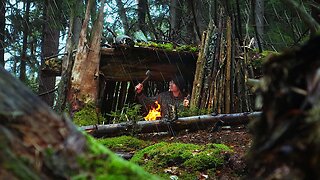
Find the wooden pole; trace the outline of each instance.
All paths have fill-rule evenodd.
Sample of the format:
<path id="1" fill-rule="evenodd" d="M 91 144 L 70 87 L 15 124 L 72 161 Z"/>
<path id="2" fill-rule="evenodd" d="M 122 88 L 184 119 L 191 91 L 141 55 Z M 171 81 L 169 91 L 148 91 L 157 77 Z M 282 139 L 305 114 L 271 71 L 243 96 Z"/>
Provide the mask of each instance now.
<path id="1" fill-rule="evenodd" d="M 231 101 L 231 64 L 231 48 L 232 44 L 231 39 L 231 21 L 230 17 L 227 17 L 227 21 L 226 28 L 227 31 L 226 36 L 227 47 L 226 52 L 226 76 L 225 91 L 225 113 L 230 113 Z"/>

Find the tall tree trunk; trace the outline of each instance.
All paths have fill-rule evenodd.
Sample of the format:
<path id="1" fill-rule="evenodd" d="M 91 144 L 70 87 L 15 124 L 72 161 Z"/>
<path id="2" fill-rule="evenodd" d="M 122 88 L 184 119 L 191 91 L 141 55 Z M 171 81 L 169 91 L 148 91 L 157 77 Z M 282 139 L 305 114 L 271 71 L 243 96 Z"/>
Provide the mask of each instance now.
<path id="1" fill-rule="evenodd" d="M 170 39 L 171 41 L 176 42 L 178 41 L 178 37 L 180 36 L 181 32 L 182 10 L 182 6 L 181 1 L 183 0 L 171 0 L 170 3 Z"/>
<path id="2" fill-rule="evenodd" d="M 90 11 L 92 3 L 92 0 L 89 0 L 87 7 L 86 12 L 85 18 L 82 27 L 78 47 L 78 51 L 76 55 L 74 64 L 72 72 L 71 83 L 71 87 L 69 95 L 69 100 L 71 104 L 71 108 L 72 112 L 76 111 L 82 108 L 85 104 L 90 103 L 97 103 L 98 95 L 99 68 L 100 54 L 100 44 L 102 33 L 103 10 L 104 4 L 104 0 L 101 3 L 99 11 L 98 19 L 95 20 L 91 35 L 91 42 L 88 43 L 87 36 L 87 32 L 90 15 Z"/>
<path id="3" fill-rule="evenodd" d="M 257 34 L 260 41 L 261 42 L 262 42 L 264 38 L 263 39 L 264 29 L 264 0 L 256 0 L 255 7 L 255 23 L 257 30 Z M 261 43 L 261 47 L 263 48 L 262 43 Z"/>
<path id="4" fill-rule="evenodd" d="M 59 113 L 63 112 L 64 108 L 65 110 L 67 106 L 67 95 L 68 97 L 71 81 L 71 76 L 72 70 L 74 63 L 74 57 L 73 55 L 76 48 L 78 41 L 79 43 L 79 39 L 81 28 L 81 17 L 78 16 L 82 10 L 84 6 L 84 4 L 79 2 L 77 4 L 73 4 L 71 8 L 70 21 L 69 28 L 68 37 L 66 45 L 66 54 L 68 54 L 63 57 L 62 68 L 62 72 L 60 82 L 58 88 L 58 98 L 56 103 L 55 110 Z"/>
<path id="5" fill-rule="evenodd" d="M 258 25 L 259 21 L 258 23 L 257 18 L 258 20 L 256 12 L 258 5 L 257 6 L 257 1 L 260 1 L 258 0 L 250 0 L 252 1 L 251 4 L 251 11 L 252 11 L 251 13 L 253 21 L 253 25 L 255 34 L 256 41 L 259 48 L 259 52 L 261 53 L 263 49 L 262 48 L 261 40 L 262 40 L 260 36 L 262 34 L 259 34 Z"/>
<path id="6" fill-rule="evenodd" d="M 55 75 L 46 74 L 42 69 L 43 68 L 45 64 L 45 60 L 47 60 L 47 57 L 50 57 L 58 54 L 59 40 L 59 36 L 60 32 L 57 26 L 59 20 L 58 7 L 54 4 L 54 1 L 48 0 L 46 0 L 43 5 L 44 5 L 44 17 L 43 32 L 42 51 L 41 66 L 39 74 L 40 74 L 39 79 L 39 94 L 43 94 L 43 95 L 39 97 L 51 107 L 53 106 L 54 102 L 54 94 L 55 96 L 53 89 L 55 89 L 55 83 L 56 79 Z"/>
<path id="7" fill-rule="evenodd" d="M 148 38 L 148 33 L 146 21 L 147 4 L 147 0 L 138 0 L 138 24 L 141 31 L 142 31 L 146 38 L 147 36 Z"/>
<path id="8" fill-rule="evenodd" d="M 6 0 L 1 0 L 0 3 L 0 66 L 4 67 L 5 63 L 4 56 L 4 52 L 5 44 L 4 46 L 5 32 L 5 12 Z"/>
<path id="9" fill-rule="evenodd" d="M 200 34 L 198 35 L 200 36 L 198 42 L 199 40 L 199 45 L 201 42 L 203 30 L 204 32 L 207 29 L 209 20 L 210 18 L 210 12 L 208 6 L 209 3 L 209 7 L 213 7 L 211 6 L 211 2 L 203 1 L 193 1 L 197 3 L 194 3 L 195 16 L 197 24 L 199 31 Z"/>
<path id="10" fill-rule="evenodd" d="M 242 31 L 242 23 L 241 18 L 242 18 L 240 6 L 239 0 L 236 0 L 236 8 L 237 12 L 236 19 L 237 23 L 236 21 L 237 26 L 236 27 L 237 31 L 236 36 L 238 39 L 241 46 L 243 44 Z"/>
<path id="11" fill-rule="evenodd" d="M 27 53 L 27 42 L 29 34 L 29 20 L 30 4 L 30 0 L 26 0 L 24 3 L 25 8 L 25 15 L 23 19 L 23 45 L 21 55 L 20 71 L 19 78 L 22 82 L 26 82 L 26 71 Z"/>
<path id="12" fill-rule="evenodd" d="M 197 40 L 200 41 L 201 33 L 200 35 L 199 29 L 197 24 L 197 20 L 195 15 L 194 2 L 195 1 L 191 0 L 186 2 L 187 8 L 188 9 L 187 12 L 191 12 L 191 16 L 190 14 L 189 17 L 187 21 L 187 33 L 186 33 L 188 38 L 185 40 L 187 40 L 187 44 L 196 44 Z"/>
<path id="13" fill-rule="evenodd" d="M 130 31 L 128 20 L 126 13 L 126 9 L 124 7 L 122 0 L 116 0 L 117 5 L 119 10 L 119 13 L 118 11 L 121 20 L 123 24 L 124 32 L 125 34 L 130 36 L 131 35 L 129 31 Z"/>

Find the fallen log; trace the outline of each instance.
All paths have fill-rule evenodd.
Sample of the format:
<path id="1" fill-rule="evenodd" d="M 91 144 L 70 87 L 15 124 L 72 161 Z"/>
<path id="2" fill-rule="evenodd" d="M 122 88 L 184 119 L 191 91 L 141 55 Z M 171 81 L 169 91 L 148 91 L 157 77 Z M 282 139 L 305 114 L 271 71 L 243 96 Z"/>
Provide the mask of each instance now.
<path id="1" fill-rule="evenodd" d="M 222 126 L 234 126 L 239 125 L 246 124 L 251 121 L 260 117 L 261 112 L 244 112 L 246 113 L 224 114 L 215 114 L 205 115 L 186 117 L 182 117 L 172 122 L 164 120 L 146 121 L 140 121 L 133 123 L 129 121 L 125 123 L 112 124 L 104 125 L 95 125 L 83 126 L 79 128 L 85 131 L 95 137 L 111 137 L 123 135 L 127 135 L 144 133 L 165 132 L 176 132 L 187 129 L 192 130 L 201 130 L 206 129 L 215 125 L 219 122 Z"/>

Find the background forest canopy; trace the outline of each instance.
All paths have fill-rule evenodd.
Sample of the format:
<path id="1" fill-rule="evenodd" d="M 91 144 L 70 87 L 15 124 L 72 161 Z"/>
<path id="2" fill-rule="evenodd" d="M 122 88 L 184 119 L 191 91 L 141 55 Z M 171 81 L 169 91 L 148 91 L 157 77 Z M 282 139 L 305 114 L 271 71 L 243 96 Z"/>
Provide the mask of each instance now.
<path id="1" fill-rule="evenodd" d="M 238 41 L 239 45 L 248 45 L 252 37 L 256 40 L 253 47 L 260 51 L 265 50 L 277 51 L 297 45 L 308 39 L 311 32 L 303 19 L 295 9 L 288 9 L 290 2 L 298 4 L 301 9 L 312 15 L 314 11 L 319 11 L 319 4 L 313 1 L 306 1 L 272 0 L 268 1 L 258 0 L 229 0 L 225 1 L 217 0 L 141 0 L 107 0 L 105 5 L 101 45 L 114 43 L 115 36 L 124 34 L 130 36 L 136 41 L 153 41 L 159 43 L 169 42 L 181 45 L 186 44 L 199 45 L 203 31 L 207 30 L 210 19 L 216 24 L 218 16 L 224 13 L 231 17 L 235 27 L 232 38 L 234 41 Z M 0 29 L 0 64 L 39 94 L 57 89 L 56 76 L 46 74 L 40 71 L 45 64 L 45 60 L 51 57 L 57 57 L 61 58 L 65 55 L 68 36 L 72 32 L 75 47 L 78 40 L 88 1 L 71 0 L 1 0 Z M 93 29 L 93 24 L 98 15 L 98 10 L 101 5 L 99 0 L 92 1 L 91 16 L 88 27 Z M 314 18 L 319 22 L 319 17 Z M 87 38 L 90 39 L 90 33 Z"/>

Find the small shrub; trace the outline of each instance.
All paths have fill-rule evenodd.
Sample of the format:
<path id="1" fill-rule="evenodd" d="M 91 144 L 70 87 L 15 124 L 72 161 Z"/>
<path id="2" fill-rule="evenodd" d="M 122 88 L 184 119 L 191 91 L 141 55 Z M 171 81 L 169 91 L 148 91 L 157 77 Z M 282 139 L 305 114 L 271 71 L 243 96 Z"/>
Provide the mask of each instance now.
<path id="1" fill-rule="evenodd" d="M 129 121 L 136 122 L 143 119 L 143 118 L 141 115 L 140 110 L 142 106 L 142 105 L 134 103 L 132 104 L 126 104 L 122 109 L 117 111 L 113 111 L 109 114 L 106 114 L 113 118 L 113 123 L 118 123 L 125 122 Z"/>
<path id="2" fill-rule="evenodd" d="M 200 115 L 209 114 L 213 111 L 211 110 L 209 110 L 204 108 L 200 109 L 197 107 L 192 107 L 178 111 L 178 117 L 184 117 L 195 116 Z"/>

